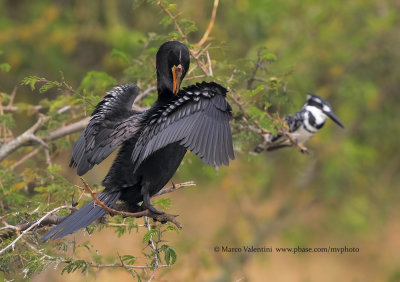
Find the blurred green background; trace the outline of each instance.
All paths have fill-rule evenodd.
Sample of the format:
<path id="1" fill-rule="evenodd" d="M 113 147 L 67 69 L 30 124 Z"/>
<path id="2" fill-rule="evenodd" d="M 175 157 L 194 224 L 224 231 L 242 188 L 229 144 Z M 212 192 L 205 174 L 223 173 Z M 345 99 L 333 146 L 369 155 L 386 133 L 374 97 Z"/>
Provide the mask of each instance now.
<path id="1" fill-rule="evenodd" d="M 178 255 L 178 262 L 171 268 L 158 274 L 157 279 L 170 281 L 400 281 L 400 191 L 400 161 L 398 145 L 400 138 L 400 67 L 400 0 L 378 0 L 324 1 L 220 0 L 216 21 L 211 35 L 215 40 L 210 50 L 213 61 L 241 69 L 245 60 L 254 60 L 260 47 L 265 47 L 278 58 L 268 71 L 286 84 L 287 104 L 281 104 L 281 115 L 292 113 L 304 104 L 307 91 L 328 99 L 345 126 L 344 131 L 330 121 L 308 144 L 310 155 L 300 154 L 296 148 L 256 155 L 249 154 L 245 148 L 236 152 L 237 158 L 230 166 L 216 170 L 204 166 L 199 159 L 189 154 L 174 178 L 174 182 L 194 180 L 197 188 L 188 188 L 169 195 L 174 200 L 170 213 L 177 213 L 184 228 L 181 233 L 168 235 L 169 244 L 174 247 Z M 8 62 L 12 68 L 8 73 L 0 72 L 0 91 L 9 93 L 25 76 L 32 75 L 58 80 L 61 70 L 67 82 L 77 89 L 88 70 L 107 72 L 119 81 L 137 82 L 138 76 L 124 72 L 125 64 L 111 57 L 112 49 L 122 50 L 134 58 L 138 56 L 149 33 L 167 34 L 171 29 L 160 24 L 162 16 L 158 7 L 145 2 L 140 5 L 128 0 L 110 1 L 11 1 L 0 0 L 0 63 Z M 214 252 L 214 246 L 241 247 L 245 245 L 260 247 L 358 247 L 359 253 L 323 253 L 301 254 L 259 253 L 252 254 Z M 110 231 L 104 230 L 91 236 L 91 241 L 102 254 L 115 254 L 115 250 L 138 252 L 143 248 L 139 235 L 126 235 L 119 239 Z M 209 22 L 213 0 L 176 1 L 176 10 L 196 23 L 198 29 L 189 36 L 194 43 L 200 39 Z M 80 273 L 60 276 L 60 271 L 50 268 L 32 281 L 83 281 Z M 62 166 L 64 175 L 73 183 L 79 183 L 73 171 L 67 167 L 71 149 L 58 153 L 54 162 Z M 19 87 L 17 101 L 34 103 L 45 96 L 50 99 L 58 93 L 32 94 L 28 87 Z M 120 270 L 103 270 L 97 273 L 97 281 L 109 281 L 113 279 L 129 279 L 130 275 Z M 100 183 L 111 163 L 112 158 L 85 176 L 89 183 Z M 22 133 L 33 121 L 18 115 L 14 134 Z M 161 41 L 154 40 L 151 47 L 156 49 Z M 83 232 L 77 232 L 76 238 L 84 237 Z M 237 148 L 244 141 L 236 140 Z"/>

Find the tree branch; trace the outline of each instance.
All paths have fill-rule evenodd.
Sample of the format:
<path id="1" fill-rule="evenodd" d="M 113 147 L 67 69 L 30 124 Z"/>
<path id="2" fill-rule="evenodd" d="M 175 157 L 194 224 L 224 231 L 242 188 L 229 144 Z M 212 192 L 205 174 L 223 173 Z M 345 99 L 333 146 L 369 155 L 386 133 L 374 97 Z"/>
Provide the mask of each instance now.
<path id="1" fill-rule="evenodd" d="M 154 266 L 152 274 L 148 281 L 149 282 L 150 282 L 154 279 L 156 272 L 159 267 L 158 255 L 158 251 L 151 234 L 149 244 L 153 250 L 154 254 Z M 144 218 L 145 222 L 145 226 L 146 226 L 148 231 L 152 230 L 151 229 L 148 218 L 146 215 Z"/>
<path id="2" fill-rule="evenodd" d="M 41 139 L 33 134 L 40 129 L 49 118 L 40 113 L 39 112 L 39 117 L 37 122 L 30 128 L 22 134 L 16 138 L 5 144 L 0 148 L 0 161 L 2 160 L 10 154 L 20 147 L 25 145 L 31 142 L 34 142 L 39 144 L 46 148 L 48 147 L 46 143 Z"/>
<path id="3" fill-rule="evenodd" d="M 82 130 L 86 127 L 89 122 L 91 118 L 92 117 L 86 117 L 86 118 L 71 124 L 55 130 L 51 132 L 50 133 L 49 135 L 42 138 L 46 141 L 53 141 L 55 140 L 74 133 Z"/>
<path id="4" fill-rule="evenodd" d="M 153 91 L 157 89 L 156 86 L 151 86 L 149 87 L 136 97 L 135 101 L 133 102 L 136 103 L 141 100 L 147 96 Z"/>
<path id="5" fill-rule="evenodd" d="M 195 181 L 187 181 L 189 182 L 177 183 L 179 184 L 172 183 L 172 186 L 164 188 L 154 195 L 151 197 L 154 197 L 159 196 L 164 194 L 173 192 L 176 190 L 180 189 L 184 187 L 192 186 L 196 186 L 197 185 L 193 182 Z"/>
<path id="6" fill-rule="evenodd" d="M 217 8 L 218 8 L 219 0 L 214 0 L 213 8 L 211 18 L 208 26 L 207 29 L 204 34 L 200 41 L 196 44 L 198 48 L 202 46 L 209 38 L 209 35 L 214 25 L 215 20 L 216 16 Z"/>
<path id="7" fill-rule="evenodd" d="M 0 255 L 10 248 L 14 249 L 16 243 L 27 233 L 34 228 L 41 225 L 49 216 L 58 211 L 62 209 L 75 209 L 74 207 L 65 205 L 56 208 L 49 212 L 47 212 L 44 216 L 37 220 L 33 222 L 25 224 L 19 225 L 19 228 L 25 228 L 23 232 L 14 240 L 8 245 L 0 251 Z M 14 228 L 16 232 L 18 231 L 18 227 Z M 51 220 L 55 220 L 53 219 L 48 219 Z M 8 227 L 10 226 L 5 226 Z"/>
<path id="8" fill-rule="evenodd" d="M 261 66 L 261 61 L 262 63 L 261 56 L 261 51 L 260 49 L 257 53 L 257 60 L 251 76 L 247 83 L 247 88 L 249 91 L 252 87 L 253 82 L 256 80 L 255 78 L 258 70 Z"/>

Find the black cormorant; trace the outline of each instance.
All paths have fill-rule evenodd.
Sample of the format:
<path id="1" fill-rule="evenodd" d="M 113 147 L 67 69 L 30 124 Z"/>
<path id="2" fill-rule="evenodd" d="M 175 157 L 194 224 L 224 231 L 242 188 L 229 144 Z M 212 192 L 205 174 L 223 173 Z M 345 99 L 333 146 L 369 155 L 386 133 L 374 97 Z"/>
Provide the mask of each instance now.
<path id="1" fill-rule="evenodd" d="M 169 41 L 160 46 L 156 56 L 157 82 L 158 98 L 151 108 L 143 112 L 132 111 L 132 105 L 140 89 L 136 85 L 128 84 L 116 87 L 98 104 L 87 127 L 82 133 L 74 146 L 70 166 L 77 167 L 77 175 L 82 175 L 101 162 L 122 144 L 119 152 L 103 182 L 104 191 L 98 195 L 99 199 L 111 208 L 118 200 L 124 201 L 132 211 L 137 211 L 139 203 L 143 201 L 143 206 L 154 213 L 162 214 L 150 204 L 150 197 L 160 191 L 171 178 L 180 164 L 187 150 L 197 155 L 206 163 L 212 166 L 229 165 L 229 159 L 234 159 L 231 130 L 229 124 L 232 109 L 225 99 L 227 90 L 214 82 L 202 82 L 180 90 L 180 85 L 188 70 L 190 62 L 189 51 L 185 45 L 176 41 Z M 92 201 L 70 216 L 42 237 L 43 241 L 60 238 L 72 233 L 84 227 L 105 214 L 104 210 Z"/>

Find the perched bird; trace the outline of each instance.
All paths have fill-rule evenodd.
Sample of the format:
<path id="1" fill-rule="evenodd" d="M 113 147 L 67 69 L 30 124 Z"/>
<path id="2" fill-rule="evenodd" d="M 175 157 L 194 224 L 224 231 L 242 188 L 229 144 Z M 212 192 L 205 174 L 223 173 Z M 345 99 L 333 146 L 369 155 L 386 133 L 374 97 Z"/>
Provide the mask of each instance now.
<path id="1" fill-rule="evenodd" d="M 289 129 L 289 132 L 296 142 L 303 144 L 321 129 L 325 123 L 327 117 L 331 118 L 336 124 L 343 128 L 345 127 L 334 113 L 330 104 L 322 98 L 314 94 L 308 94 L 306 103 L 300 111 L 296 112 L 293 116 L 289 115 L 285 118 L 286 123 Z M 294 145 L 293 142 L 282 134 L 279 134 L 270 138 L 267 148 L 267 152 L 285 147 Z"/>
<path id="2" fill-rule="evenodd" d="M 227 90 L 214 82 L 202 82 L 180 90 L 180 86 L 189 68 L 190 61 L 189 52 L 186 46 L 176 41 L 169 41 L 160 46 L 156 56 L 157 84 L 158 98 L 151 108 L 142 112 L 132 111 L 132 105 L 139 91 L 137 86 L 129 84 L 116 87 L 106 95 L 93 112 L 90 122 L 74 145 L 70 167 L 77 167 L 77 175 L 82 175 L 101 162 L 121 145 L 119 152 L 103 182 L 104 190 L 97 197 L 110 208 L 119 200 L 124 201 L 132 212 L 137 211 L 139 202 L 143 202 L 142 206 L 157 214 L 163 214 L 150 204 L 150 197 L 160 191 L 171 178 L 180 164 L 187 150 L 197 155 L 206 163 L 212 166 L 229 165 L 229 159 L 234 159 L 231 130 L 229 124 L 232 109 L 225 98 Z M 60 238 L 87 226 L 92 222 L 105 214 L 104 210 L 90 202 L 67 218 L 42 237 L 42 241 Z"/>

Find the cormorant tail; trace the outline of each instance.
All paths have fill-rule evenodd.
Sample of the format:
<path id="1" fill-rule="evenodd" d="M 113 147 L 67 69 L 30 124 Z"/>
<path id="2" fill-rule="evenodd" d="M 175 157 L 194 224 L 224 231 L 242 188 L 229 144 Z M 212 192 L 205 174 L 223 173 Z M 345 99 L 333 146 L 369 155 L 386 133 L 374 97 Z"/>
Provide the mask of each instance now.
<path id="1" fill-rule="evenodd" d="M 44 242 L 49 239 L 54 240 L 65 236 L 71 234 L 80 229 L 86 227 L 94 221 L 104 215 L 105 213 L 104 209 L 95 204 L 91 201 L 80 209 L 72 214 L 51 230 L 40 239 Z M 97 198 L 109 207 L 112 207 L 119 198 L 120 196 L 120 192 L 102 192 Z"/>

